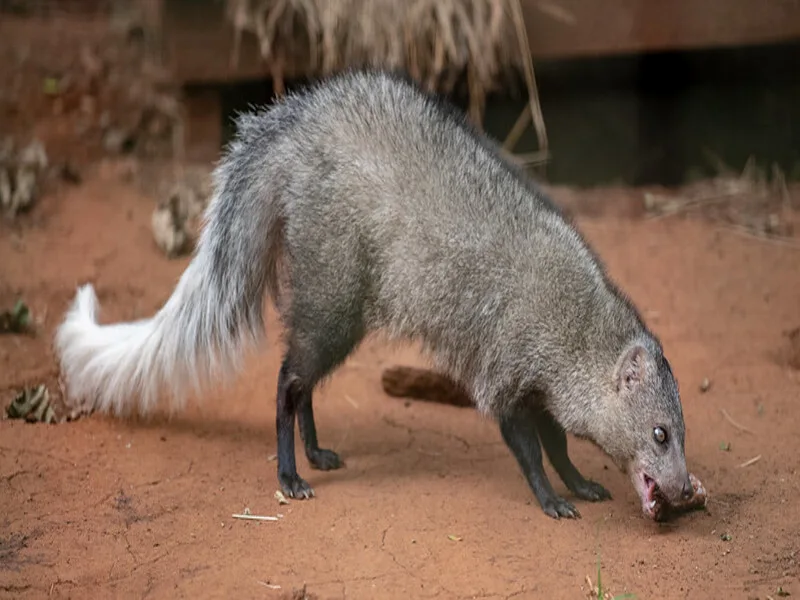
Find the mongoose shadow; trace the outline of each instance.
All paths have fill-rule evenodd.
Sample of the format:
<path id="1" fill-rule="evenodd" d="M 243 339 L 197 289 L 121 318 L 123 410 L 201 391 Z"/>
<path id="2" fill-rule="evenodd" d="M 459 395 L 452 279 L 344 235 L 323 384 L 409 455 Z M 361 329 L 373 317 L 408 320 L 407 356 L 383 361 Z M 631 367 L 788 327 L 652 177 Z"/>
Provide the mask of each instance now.
<path id="1" fill-rule="evenodd" d="M 363 483 L 374 485 L 387 481 L 396 483 L 411 480 L 437 479 L 444 475 L 452 479 L 480 479 L 492 482 L 493 486 L 506 491 L 517 486 L 517 478 L 506 461 L 505 444 L 500 436 L 496 437 L 481 427 L 469 426 L 471 433 L 452 435 L 453 425 L 443 427 L 417 427 L 418 418 L 404 418 L 401 412 L 391 417 L 376 417 L 378 427 L 345 421 L 329 423 L 325 430 L 326 438 L 340 451 L 345 451 L 349 464 L 357 464 L 359 468 L 319 472 L 315 478 L 315 486 L 332 487 L 328 494 L 336 493 L 336 488 L 346 488 L 348 481 L 357 479 Z M 162 434 L 172 443 L 175 435 L 199 437 L 204 443 L 242 446 L 242 456 L 267 444 L 271 453 L 275 439 L 266 435 L 260 426 L 221 417 L 208 418 L 187 414 L 171 416 L 154 412 L 144 418 L 133 418 L 127 422 L 132 429 Z M 595 461 L 595 471 L 603 473 L 603 466 Z M 463 421 L 465 417 L 454 415 L 456 422 Z M 416 412 L 412 406 L 408 411 Z"/>
<path id="2" fill-rule="evenodd" d="M 584 477 L 568 457 L 566 432 L 595 442 L 630 477 L 641 498 L 643 511 L 652 517 L 656 492 L 671 501 L 692 495 L 685 459 L 685 429 L 677 384 L 658 338 L 647 328 L 634 306 L 617 288 L 578 231 L 526 175 L 504 159 L 493 141 L 471 127 L 463 114 L 402 76 L 373 70 L 350 70 L 317 82 L 267 108 L 239 116 L 236 135 L 214 171 L 215 189 L 194 256 L 168 301 L 151 320 L 98 326 L 96 297 L 90 284 L 81 288 L 54 341 L 71 403 L 114 414 L 147 413 L 165 391 L 179 409 L 190 387 L 199 392 L 211 381 L 225 382 L 239 370 L 244 350 L 264 342 L 263 298 L 270 295 L 285 326 L 286 349 L 277 382 L 278 479 L 285 494 L 295 498 L 312 498 L 314 490 L 298 473 L 293 442 L 297 426 L 311 468 L 330 471 L 344 466 L 338 454 L 319 445 L 312 393 L 373 331 L 393 339 L 420 342 L 436 367 L 468 389 L 479 412 L 494 419 L 544 512 L 555 518 L 580 516 L 576 507 L 555 492 L 542 467 L 545 454 L 570 491 L 583 500 L 600 501 L 611 497 L 603 486 Z"/>

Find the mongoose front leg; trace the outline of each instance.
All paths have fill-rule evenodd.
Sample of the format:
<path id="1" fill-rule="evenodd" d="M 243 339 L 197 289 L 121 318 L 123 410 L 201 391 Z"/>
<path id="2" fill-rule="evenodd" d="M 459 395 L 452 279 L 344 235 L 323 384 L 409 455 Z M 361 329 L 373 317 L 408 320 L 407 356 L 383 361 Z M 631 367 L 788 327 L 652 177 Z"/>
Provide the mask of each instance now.
<path id="1" fill-rule="evenodd" d="M 546 410 L 538 410 L 534 416 L 541 443 L 553 467 L 569 490 L 579 498 L 589 501 L 599 501 L 611 499 L 611 494 L 601 485 L 585 478 L 572 463 L 568 455 L 566 434 L 564 430 Z"/>
<path id="2" fill-rule="evenodd" d="M 580 513 L 573 505 L 561 497 L 555 492 L 544 471 L 542 457 L 542 452 L 536 429 L 536 424 L 527 411 L 521 410 L 499 419 L 500 429 L 504 440 L 514 455 L 542 509 L 547 515 L 557 519 L 561 517 L 572 518 L 580 518 Z"/>
<path id="3" fill-rule="evenodd" d="M 307 458 L 312 468 L 324 471 L 338 469 L 346 465 L 335 451 L 319 448 L 313 410 L 312 391 L 303 389 L 300 393 L 299 404 L 297 413 L 300 435 L 303 441 Z"/>
<path id="4" fill-rule="evenodd" d="M 298 499 L 306 499 L 314 496 L 314 492 L 310 485 L 298 475 L 296 468 L 294 441 L 295 415 L 301 391 L 298 387 L 298 380 L 289 373 L 288 361 L 284 361 L 279 373 L 278 382 L 276 421 L 277 439 L 277 467 L 279 483 L 283 492 L 286 496 Z"/>

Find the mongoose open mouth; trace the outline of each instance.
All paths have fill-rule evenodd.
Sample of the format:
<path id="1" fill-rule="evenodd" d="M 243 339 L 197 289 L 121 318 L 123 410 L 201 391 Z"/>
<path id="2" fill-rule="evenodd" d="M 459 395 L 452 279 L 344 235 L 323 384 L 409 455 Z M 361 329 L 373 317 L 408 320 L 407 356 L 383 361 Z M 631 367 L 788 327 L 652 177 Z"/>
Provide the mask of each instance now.
<path id="1" fill-rule="evenodd" d="M 657 484 L 655 480 L 642 470 L 636 469 L 633 473 L 633 482 L 641 499 L 643 512 L 648 518 L 655 519 L 658 517 L 660 506 L 663 500 L 659 497 Z"/>
<path id="2" fill-rule="evenodd" d="M 642 475 L 645 491 L 644 495 L 642 496 L 643 508 L 646 515 L 652 518 L 656 516 L 657 509 L 656 511 L 658 501 L 656 496 L 658 489 L 656 482 L 646 474 L 644 472 Z"/>
<path id="3" fill-rule="evenodd" d="M 667 519 L 672 515 L 692 510 L 705 508 L 707 501 L 707 492 L 700 480 L 692 474 L 688 475 L 694 492 L 691 497 L 672 501 L 666 499 L 655 480 L 641 470 L 635 470 L 632 475 L 633 482 L 641 498 L 643 514 L 654 521 L 662 521 Z"/>

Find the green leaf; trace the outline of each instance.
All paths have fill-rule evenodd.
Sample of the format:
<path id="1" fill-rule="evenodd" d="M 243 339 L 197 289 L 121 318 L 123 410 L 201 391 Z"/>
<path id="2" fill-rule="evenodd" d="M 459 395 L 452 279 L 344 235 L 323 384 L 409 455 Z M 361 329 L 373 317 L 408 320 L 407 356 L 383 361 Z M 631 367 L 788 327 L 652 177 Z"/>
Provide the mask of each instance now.
<path id="1" fill-rule="evenodd" d="M 44 81 L 43 86 L 43 90 L 45 94 L 50 95 L 57 95 L 60 91 L 60 83 L 57 78 L 51 77 L 47 77 Z"/>
<path id="2" fill-rule="evenodd" d="M 12 311 L 12 317 L 14 322 L 18 328 L 25 328 L 28 326 L 30 318 L 30 310 L 24 303 L 22 300 L 18 300 Z"/>

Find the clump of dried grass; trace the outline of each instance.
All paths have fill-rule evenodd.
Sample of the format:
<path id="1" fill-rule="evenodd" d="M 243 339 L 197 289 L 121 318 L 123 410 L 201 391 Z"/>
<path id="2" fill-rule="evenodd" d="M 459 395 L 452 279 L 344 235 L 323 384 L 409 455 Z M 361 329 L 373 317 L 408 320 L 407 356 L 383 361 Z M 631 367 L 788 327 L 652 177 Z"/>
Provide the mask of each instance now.
<path id="1" fill-rule="evenodd" d="M 546 151 L 547 139 L 539 105 L 529 48 L 519 0 L 226 0 L 227 17 L 235 32 L 232 62 L 238 59 L 241 35 L 245 30 L 255 34 L 259 41 L 262 59 L 269 64 L 279 94 L 283 89 L 283 74 L 288 61 L 299 71 L 311 76 L 326 75 L 346 67 L 373 66 L 405 71 L 431 91 L 450 93 L 465 74 L 469 85 L 470 114 L 476 125 L 481 125 L 486 96 L 520 73 L 524 73 L 530 99 L 530 112 L 539 140 L 540 150 Z"/>
<path id="2" fill-rule="evenodd" d="M 751 157 L 740 172 L 736 172 L 718 159 L 714 160 L 718 173 L 715 177 L 703 179 L 683 186 L 678 190 L 665 193 L 644 193 L 644 208 L 651 218 L 663 218 L 690 213 L 697 213 L 740 233 L 780 242 L 789 242 L 794 245 L 800 211 L 800 199 L 788 186 L 785 175 L 777 164 L 772 164 L 771 175 Z"/>

